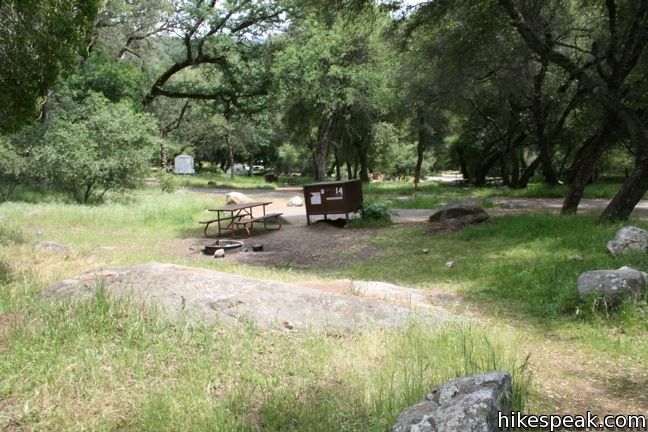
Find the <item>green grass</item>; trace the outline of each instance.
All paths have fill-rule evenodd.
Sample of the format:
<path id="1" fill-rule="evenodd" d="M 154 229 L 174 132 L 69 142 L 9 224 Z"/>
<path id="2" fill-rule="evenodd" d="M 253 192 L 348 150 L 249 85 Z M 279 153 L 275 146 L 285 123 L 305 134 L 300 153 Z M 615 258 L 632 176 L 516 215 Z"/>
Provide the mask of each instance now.
<path id="1" fill-rule="evenodd" d="M 489 315 L 506 317 L 544 331 L 569 339 L 578 347 L 600 353 L 604 352 L 613 357 L 639 360 L 648 356 L 648 302 L 644 300 L 624 304 L 614 311 L 591 310 L 587 304 L 581 304 L 576 287 L 577 278 L 582 272 L 598 269 L 615 269 L 625 265 L 648 272 L 648 254 L 636 253 L 616 258 L 607 253 L 606 245 L 621 225 L 600 225 L 592 215 L 563 217 L 550 214 L 523 214 L 494 217 L 479 226 L 469 227 L 459 233 L 428 234 L 425 228 L 396 227 L 376 231 L 369 241 L 379 253 L 370 260 L 358 262 L 333 271 L 332 277 L 366 280 L 380 280 L 408 286 L 455 291 L 461 296 L 485 307 Z M 647 229 L 647 222 L 635 220 L 631 224 Z M 456 262 L 455 268 L 446 268 L 445 263 L 451 260 Z M 583 257 L 582 261 L 570 259 L 578 255 Z"/>
<path id="2" fill-rule="evenodd" d="M 193 175 L 188 175 L 176 176 L 178 185 L 186 187 L 222 188 L 235 189 L 248 189 L 271 190 L 275 189 L 275 184 L 265 182 L 264 176 L 245 176 L 235 175 L 233 179 L 227 174 L 222 173 L 216 174 L 206 172 Z M 208 184 L 208 182 L 213 182 L 213 184 Z"/>
<path id="3" fill-rule="evenodd" d="M 548 214 L 501 215 L 458 233 L 428 233 L 424 226 L 373 227 L 367 241 L 376 253 L 369 258 L 354 257 L 344 266 L 293 271 L 196 259 L 172 249 L 202 235 L 196 222 L 206 216 L 205 209 L 222 203 L 222 198 L 182 190 L 167 194 L 151 188 L 92 207 L 53 201 L 40 203 L 12 202 L 0 205 L 0 428 L 34 430 L 261 430 L 314 430 L 385 431 L 402 408 L 419 399 L 428 389 L 456 376 L 494 369 L 513 371 L 517 408 L 530 401 L 533 412 L 545 397 L 535 394 L 526 369 L 526 346 L 542 344 L 556 348 L 545 340 L 550 337 L 592 361 L 604 357 L 615 370 L 626 366 L 646 370 L 642 362 L 648 355 L 648 307 L 645 301 L 626 305 L 612 312 L 591 311 L 578 302 L 576 279 L 582 271 L 627 265 L 648 271 L 648 254 L 633 254 L 617 258 L 607 255 L 605 245 L 621 225 L 599 225 L 591 215 L 564 217 Z M 170 324 L 161 320 L 153 310 L 142 310 L 124 301 L 110 301 L 99 292 L 90 303 L 54 304 L 37 296 L 47 283 L 91 269 L 123 266 L 154 261 L 206 267 L 253 277 L 292 281 L 315 277 L 378 280 L 458 295 L 490 321 L 455 324 L 433 329 L 414 325 L 402 331 L 371 330 L 355 334 L 307 332 L 261 332 L 251 326 L 233 329 L 217 325 Z M 72 247 L 70 253 L 60 254 L 35 251 L 32 244 L 39 240 L 56 240 Z M 428 191 L 449 189 L 444 186 L 426 185 Z M 633 225 L 648 228 L 644 221 L 631 221 Z M 454 268 L 444 266 L 449 259 L 457 262 Z M 583 257 L 582 261 L 570 260 L 575 254 Z"/>
<path id="4" fill-rule="evenodd" d="M 44 303 L 33 297 L 22 301 L 20 312 L 30 323 L 14 331 L 4 343 L 7 350 L 0 360 L 0 399 L 7 401 L 0 424 L 42 430 L 210 431 L 252 430 L 284 431 L 288 430 L 319 431 L 339 430 L 340 425 L 351 431 L 385 431 L 402 408 L 416 401 L 430 388 L 456 376 L 498 369 L 514 371 L 516 406 L 521 407 L 528 387 L 528 373 L 523 362 L 502 355 L 502 348 L 481 330 L 452 325 L 432 331 L 414 325 L 402 332 L 369 331 L 358 335 L 329 335 L 322 333 L 263 333 L 250 328 L 231 329 L 218 326 L 192 326 L 167 324 L 157 318 L 154 312 L 142 311 L 125 302 L 111 302 L 99 292 L 92 302 L 60 305 Z"/>
<path id="5" fill-rule="evenodd" d="M 425 182 L 420 185 L 420 189 L 416 191 L 410 182 L 382 182 L 362 185 L 365 195 L 369 197 L 379 197 L 390 200 L 394 208 L 430 209 L 438 207 L 452 201 L 471 199 L 486 201 L 490 198 L 495 197 L 524 198 L 564 198 L 568 190 L 568 186 L 552 186 L 541 184 L 530 184 L 526 189 L 516 189 L 489 187 L 477 187 L 465 185 L 458 185 L 436 182 Z M 620 187 L 620 183 L 605 183 L 601 182 L 587 186 L 583 198 L 596 199 L 609 199 L 613 197 Z"/>
<path id="6" fill-rule="evenodd" d="M 91 302 L 53 303 L 37 295 L 47 283 L 90 269 L 122 266 L 154 260 L 201 266 L 271 279 L 296 280 L 304 274 L 193 259 L 167 253 L 176 241 L 201 236 L 197 223 L 215 197 L 183 191 L 168 193 L 146 190 L 93 207 L 51 202 L 39 204 L 16 202 L 0 204 L 0 216 L 4 217 L 0 237 L 0 428 L 34 430 L 124 430 L 129 431 L 223 430 L 385 431 L 403 408 L 421 398 L 428 389 L 456 376 L 497 369 L 514 373 L 516 407 L 523 407 L 530 387 L 524 354 L 511 352 L 507 334 L 475 324 L 450 324 L 433 330 L 415 324 L 402 331 L 369 330 L 355 334 L 316 332 L 262 332 L 252 327 L 231 328 L 218 325 L 171 324 L 161 320 L 154 310 L 142 310 L 125 301 L 109 301 L 100 290 Z M 33 241 L 56 240 L 72 247 L 70 253 L 60 254 L 35 251 Z"/>
<path id="7" fill-rule="evenodd" d="M 612 238 L 620 225 L 599 225 L 593 216 L 562 217 L 545 213 L 493 217 L 485 224 L 469 227 L 458 233 L 429 234 L 422 228 L 401 227 L 380 231 L 369 241 L 381 251 L 374 259 L 339 270 L 358 279 L 374 278 L 407 285 L 426 286 L 431 281 L 465 287 L 466 294 L 475 299 L 505 303 L 508 308 L 533 317 L 551 319 L 577 311 L 578 298 L 574 285 L 579 274 L 589 269 L 614 268 L 629 265 L 644 271 L 648 270 L 648 254 L 634 254 L 614 258 L 606 251 L 606 242 Z M 449 269 L 444 265 L 449 259 L 457 262 L 457 268 Z M 646 228 L 646 222 L 634 221 L 636 225 Z M 583 261 L 569 259 L 576 255 L 582 255 Z M 430 253 L 421 253 L 426 248 Z"/>

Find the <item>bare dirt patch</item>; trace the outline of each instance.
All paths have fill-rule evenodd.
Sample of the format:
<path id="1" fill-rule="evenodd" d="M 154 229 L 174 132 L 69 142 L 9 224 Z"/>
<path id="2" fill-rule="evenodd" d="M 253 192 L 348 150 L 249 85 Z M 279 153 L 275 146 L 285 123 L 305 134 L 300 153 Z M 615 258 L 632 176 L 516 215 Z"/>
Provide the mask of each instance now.
<path id="1" fill-rule="evenodd" d="M 376 252 L 375 248 L 366 244 L 365 240 L 374 235 L 375 229 L 361 229 L 339 228 L 323 223 L 317 223 L 307 226 L 301 220 L 297 221 L 284 224 L 280 230 L 272 231 L 256 230 L 250 238 L 237 238 L 244 242 L 243 247 L 226 252 L 225 260 L 242 264 L 280 268 L 294 268 L 298 269 L 318 267 L 330 267 L 371 258 Z M 166 251 L 169 255 L 213 260 L 211 256 L 203 255 L 201 251 L 206 244 L 215 242 L 217 238 L 194 238 L 178 240 L 168 247 Z M 252 245 L 263 245 L 263 252 L 252 252 Z"/>
<path id="2" fill-rule="evenodd" d="M 637 391 L 638 388 L 644 388 L 648 382 L 648 374 L 640 367 L 629 367 L 614 359 L 602 357 L 597 358 L 576 348 L 572 345 L 550 338 L 538 343 L 527 344 L 523 347 L 531 352 L 530 366 L 533 373 L 536 391 L 541 395 L 541 409 L 554 410 L 566 414 L 584 413 L 588 410 L 597 415 L 630 414 L 648 413 L 648 398 L 643 391 Z"/>

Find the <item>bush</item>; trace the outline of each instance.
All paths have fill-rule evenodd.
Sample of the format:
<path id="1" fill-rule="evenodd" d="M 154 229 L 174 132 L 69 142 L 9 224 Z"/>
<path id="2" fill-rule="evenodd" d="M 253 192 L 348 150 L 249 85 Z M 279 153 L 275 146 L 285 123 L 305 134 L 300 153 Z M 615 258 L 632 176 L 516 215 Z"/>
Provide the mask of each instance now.
<path id="1" fill-rule="evenodd" d="M 4 201 L 8 201 L 17 185 L 25 180 L 28 172 L 28 159 L 12 141 L 6 137 L 0 136 L 0 162 L 0 196 Z"/>
<path id="2" fill-rule="evenodd" d="M 77 202 L 85 203 L 95 196 L 101 199 L 108 190 L 125 190 L 140 185 L 148 168 L 148 158 L 158 139 L 154 121 L 148 114 L 137 112 L 126 102 L 112 103 L 100 94 L 90 93 L 82 102 L 71 102 L 53 122 L 45 137 L 44 163 L 50 179 L 62 189 L 68 192 Z"/>
<path id="3" fill-rule="evenodd" d="M 159 172 L 156 176 L 158 182 L 162 191 L 165 192 L 171 193 L 176 191 L 178 187 L 175 176 L 173 174 L 164 172 Z"/>
<path id="4" fill-rule="evenodd" d="M 391 219 L 392 211 L 390 208 L 390 204 L 388 201 L 380 200 L 364 200 L 361 210 L 361 219 L 351 220 L 351 226 L 354 227 L 379 226 L 385 226 L 391 224 Z"/>

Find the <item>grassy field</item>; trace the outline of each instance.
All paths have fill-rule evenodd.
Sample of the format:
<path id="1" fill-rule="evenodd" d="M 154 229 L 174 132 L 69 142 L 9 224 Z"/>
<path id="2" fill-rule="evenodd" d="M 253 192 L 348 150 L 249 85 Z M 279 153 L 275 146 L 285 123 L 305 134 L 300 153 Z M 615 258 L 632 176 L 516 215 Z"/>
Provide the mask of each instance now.
<path id="1" fill-rule="evenodd" d="M 524 189 L 516 189 L 492 187 L 477 187 L 435 182 L 425 182 L 421 184 L 420 190 L 416 191 L 411 183 L 399 182 L 382 182 L 364 185 L 364 191 L 367 196 L 382 199 L 389 200 L 394 208 L 435 208 L 448 202 L 465 199 L 476 199 L 489 206 L 490 198 L 497 197 L 524 198 L 564 198 L 567 191 L 567 186 L 552 186 L 541 184 L 532 184 Z M 588 186 L 585 191 L 584 198 L 603 199 L 609 199 L 613 197 L 620 187 L 620 183 L 605 183 L 601 182 Z"/>
<path id="2" fill-rule="evenodd" d="M 380 199 L 389 201 L 392 208 L 415 209 L 426 209 L 438 207 L 448 202 L 465 199 L 475 199 L 485 206 L 493 206 L 491 198 L 496 197 L 523 198 L 564 198 L 569 187 L 563 185 L 553 186 L 542 184 L 530 184 L 526 189 L 515 189 L 495 187 L 479 187 L 430 181 L 421 183 L 419 190 L 415 190 L 411 182 L 395 181 L 363 184 L 365 196 L 371 199 Z M 188 187 L 206 187 L 245 189 L 274 189 L 278 187 L 298 186 L 314 182 L 316 180 L 306 177 L 280 177 L 277 183 L 266 183 L 262 176 L 235 176 L 233 180 L 226 174 L 203 173 L 192 176 L 176 176 L 176 182 L 179 186 Z M 610 199 L 615 195 L 621 184 L 617 182 L 606 182 L 603 181 L 587 186 L 583 198 L 599 199 Z"/>
<path id="3" fill-rule="evenodd" d="M 232 179 L 230 175 L 223 173 L 216 174 L 207 172 L 194 175 L 176 176 L 176 182 L 179 186 L 188 187 L 198 187 L 211 188 L 216 187 L 221 188 L 244 189 L 275 189 L 275 184 L 266 182 L 263 176 L 247 176 L 235 175 Z"/>
<path id="4" fill-rule="evenodd" d="M 501 368 L 514 372 L 516 405 L 534 412 L 563 410 L 600 400 L 640 398 L 647 369 L 643 361 L 648 355 L 647 303 L 626 304 L 617 312 L 598 311 L 579 303 L 574 285 L 580 271 L 626 265 L 648 271 L 648 258 L 640 253 L 616 259 L 606 254 L 605 245 L 619 226 L 597 224 L 591 216 L 560 217 L 544 214 L 493 217 L 488 223 L 453 234 L 427 232 L 424 226 L 373 227 L 368 242 L 377 251 L 374 256 L 331 269 L 316 268 L 294 271 L 199 260 L 171 252 L 176 241 L 202 235 L 196 223 L 217 197 L 181 190 L 169 195 L 151 189 L 99 205 L 85 206 L 55 202 L 36 203 L 16 202 L 0 204 L 0 427 L 9 430 L 216 430 L 385 431 L 402 408 L 419 399 L 428 389 L 454 376 Z M 110 301 L 99 292 L 91 303 L 61 304 L 42 300 L 37 294 L 49 283 L 86 270 L 121 266 L 152 261 L 202 266 L 243 275 L 287 281 L 338 278 L 381 280 L 442 292 L 462 300 L 467 313 L 480 319 L 430 330 L 416 325 L 402 331 L 367 331 L 359 334 L 263 332 L 251 327 L 202 326 L 164 323 L 153 310 L 141 310 L 125 302 Z M 72 247 L 65 254 L 36 251 L 32 245 L 39 240 L 55 240 Z M 618 387 L 582 394 L 582 385 L 600 374 L 601 383 L 618 383 Z M 556 385 L 566 385 L 575 392 L 569 403 L 553 397 Z M 575 375 L 573 364 L 583 361 L 584 369 Z M 456 260 L 456 268 L 446 268 L 447 260 Z M 526 367 L 529 351 L 534 368 Z M 648 227 L 643 221 L 633 221 L 637 226 Z"/>
<path id="5" fill-rule="evenodd" d="M 381 252 L 370 261 L 354 264 L 338 270 L 340 276 L 356 279 L 376 279 L 409 286 L 427 287 L 439 285 L 487 308 L 490 314 L 504 316 L 556 332 L 562 332 L 576 342 L 616 356 L 632 355 L 636 359 L 648 356 L 648 303 L 644 301 L 622 305 L 617 311 L 607 313 L 590 305 L 580 303 L 576 288 L 576 280 L 582 272 L 595 269 L 618 268 L 625 265 L 648 272 L 648 255 L 639 252 L 616 258 L 607 253 L 606 242 L 613 237 L 620 225 L 598 225 L 594 216 L 577 216 L 563 217 L 543 213 L 494 217 L 488 224 L 468 228 L 459 233 L 429 235 L 424 227 L 418 228 L 402 227 L 377 231 L 370 241 Z M 646 222 L 633 220 L 633 225 L 648 228 Z M 457 264 L 454 268 L 446 268 L 445 263 L 452 260 Z"/>
<path id="6" fill-rule="evenodd" d="M 92 206 L 57 203 L 34 204 L 17 202 L 1 204 L 0 260 L 0 427 L 9 430 L 126 430 L 138 431 L 227 430 L 385 431 L 401 409 L 417 400 L 430 388 L 456 376 L 497 369 L 514 372 L 516 405 L 523 407 L 529 386 L 525 357 L 506 348 L 509 336 L 476 324 L 452 324 L 432 330 L 414 325 L 403 331 L 366 331 L 359 334 L 262 332 L 250 327 L 233 329 L 218 325 L 204 326 L 164 323 L 153 310 L 141 310 L 126 302 L 111 301 L 99 292 L 91 303 L 68 304 L 45 301 L 37 295 L 48 283 L 86 270 L 153 261 L 205 266 L 254 276 L 293 281 L 304 276 L 290 272 L 199 261 L 168 254 L 169 242 L 201 234 L 195 223 L 214 198 L 182 191 L 167 195 L 149 190 L 134 194 L 129 199 Z M 44 239 L 58 241 L 70 246 L 72 251 L 62 254 L 34 250 L 33 242 Z"/>

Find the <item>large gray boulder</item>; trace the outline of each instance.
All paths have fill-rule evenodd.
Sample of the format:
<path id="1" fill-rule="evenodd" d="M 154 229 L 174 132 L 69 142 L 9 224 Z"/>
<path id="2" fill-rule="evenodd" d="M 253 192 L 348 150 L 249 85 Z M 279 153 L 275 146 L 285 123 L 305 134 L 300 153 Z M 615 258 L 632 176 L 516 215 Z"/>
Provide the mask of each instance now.
<path id="1" fill-rule="evenodd" d="M 429 217 L 429 221 L 433 223 L 440 223 L 443 228 L 454 230 L 459 229 L 466 225 L 481 223 L 489 218 L 489 214 L 482 208 L 471 203 L 455 202 L 446 205 Z"/>
<path id="2" fill-rule="evenodd" d="M 506 415 L 511 413 L 511 402 L 512 386 L 510 374 L 504 372 L 491 372 L 486 374 L 457 378 L 430 391 L 421 401 L 402 412 L 392 428 L 392 432 L 486 432 L 498 430 L 498 414 Z"/>
<path id="3" fill-rule="evenodd" d="M 646 252 L 648 251 L 648 232 L 642 229 L 632 226 L 628 226 L 620 229 L 616 234 L 615 238 L 607 243 L 607 250 L 614 256 L 619 256 L 633 250 L 637 251 Z"/>
<path id="4" fill-rule="evenodd" d="M 132 299 L 136 304 L 156 306 L 163 316 L 172 320 L 183 318 L 191 321 L 216 322 L 226 324 L 253 323 L 260 328 L 271 329 L 283 329 L 288 321 L 295 330 L 314 329 L 333 329 L 350 330 L 374 326 L 388 328 L 406 326 L 413 318 L 432 325 L 455 319 L 446 309 L 435 306 L 413 308 L 378 300 L 330 292 L 279 282 L 249 278 L 206 269 L 159 263 L 151 263 L 125 268 L 85 273 L 50 285 L 43 291 L 42 296 L 59 299 L 80 300 L 92 298 L 99 286 L 111 297 Z"/>
<path id="5" fill-rule="evenodd" d="M 599 270 L 584 272 L 579 276 L 577 284 L 579 294 L 582 298 L 592 293 L 600 296 L 609 302 L 614 302 L 623 298 L 638 299 L 645 294 L 645 289 L 648 279 L 646 273 L 625 266 L 615 270 Z"/>
<path id="6" fill-rule="evenodd" d="M 254 202 L 255 201 L 243 193 L 237 192 L 231 192 L 227 194 L 226 195 L 226 203 L 229 205 L 245 204 Z"/>

